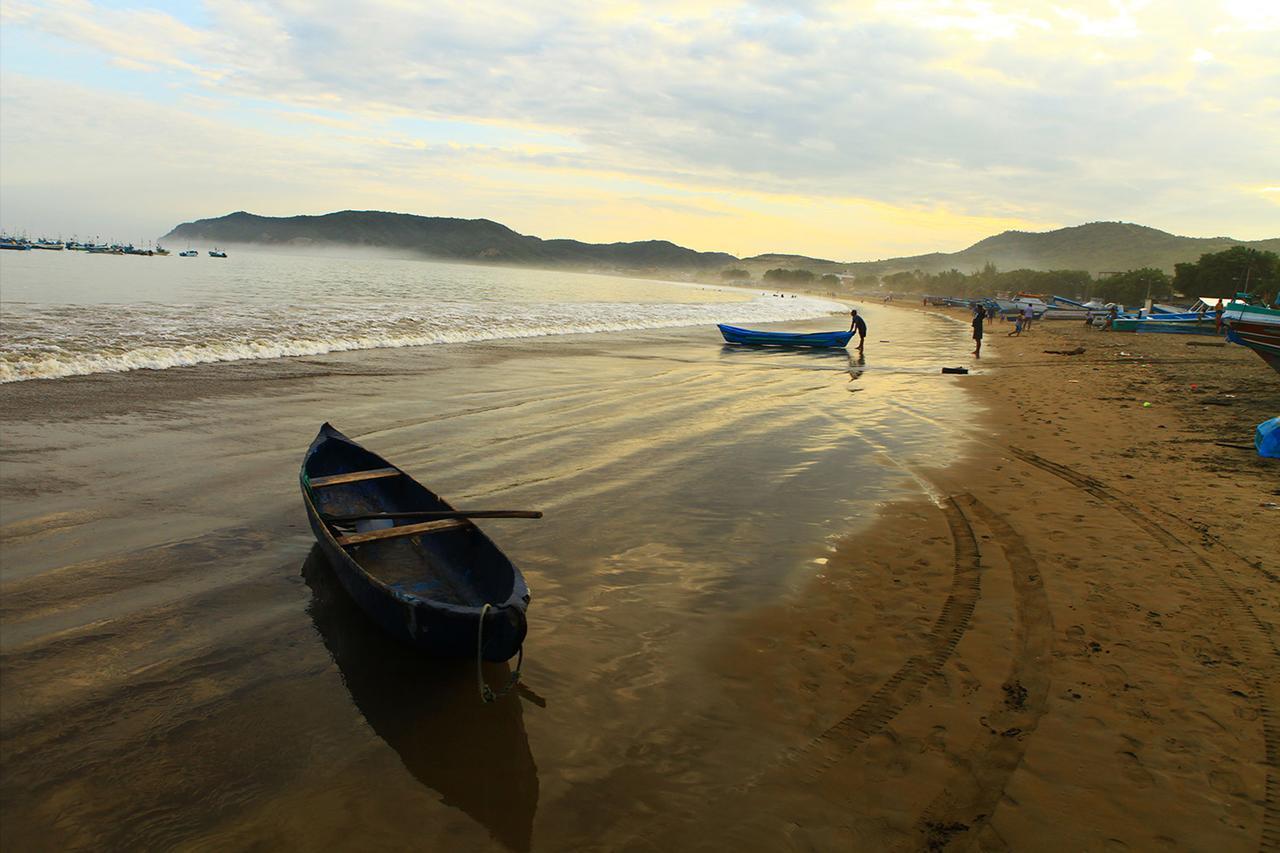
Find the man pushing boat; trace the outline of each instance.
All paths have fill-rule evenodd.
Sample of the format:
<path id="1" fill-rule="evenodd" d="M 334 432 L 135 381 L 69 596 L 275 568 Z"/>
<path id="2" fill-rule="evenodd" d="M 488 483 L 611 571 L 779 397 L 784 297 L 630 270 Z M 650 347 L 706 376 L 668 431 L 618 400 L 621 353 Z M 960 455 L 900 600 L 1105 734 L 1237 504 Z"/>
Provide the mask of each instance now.
<path id="1" fill-rule="evenodd" d="M 851 322 L 850 333 L 857 332 L 859 344 L 858 342 L 857 350 L 861 353 L 865 342 L 866 326 L 865 322 L 858 314 L 858 310 L 854 309 L 851 312 Z"/>

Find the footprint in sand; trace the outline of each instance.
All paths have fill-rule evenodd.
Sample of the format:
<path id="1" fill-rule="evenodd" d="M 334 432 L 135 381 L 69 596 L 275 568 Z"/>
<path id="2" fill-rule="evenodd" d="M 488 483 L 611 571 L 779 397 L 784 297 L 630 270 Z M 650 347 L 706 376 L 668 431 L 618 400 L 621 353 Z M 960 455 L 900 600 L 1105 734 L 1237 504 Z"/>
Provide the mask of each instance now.
<path id="1" fill-rule="evenodd" d="M 1243 781 L 1239 775 L 1231 771 L 1221 770 L 1210 771 L 1209 778 L 1209 785 L 1215 791 L 1235 797 L 1246 797 L 1247 793 Z"/>
<path id="2" fill-rule="evenodd" d="M 1116 755 L 1121 767 L 1121 773 L 1128 780 L 1142 787 L 1148 787 L 1153 784 L 1154 778 L 1146 769 L 1136 754 L 1129 751 L 1120 751 Z"/>

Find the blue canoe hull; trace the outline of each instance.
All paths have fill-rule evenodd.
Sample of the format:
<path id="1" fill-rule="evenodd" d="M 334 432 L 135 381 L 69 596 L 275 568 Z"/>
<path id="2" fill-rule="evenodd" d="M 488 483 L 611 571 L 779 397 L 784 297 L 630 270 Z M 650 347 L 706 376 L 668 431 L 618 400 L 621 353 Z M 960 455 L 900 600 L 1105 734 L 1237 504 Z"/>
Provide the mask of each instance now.
<path id="1" fill-rule="evenodd" d="M 717 324 L 725 341 L 732 344 L 796 347 L 842 348 L 847 346 L 853 335 L 853 332 L 842 332 L 794 333 L 755 331 L 726 325 Z"/>
<path id="2" fill-rule="evenodd" d="M 312 488 L 310 481 L 314 478 L 395 467 L 325 423 L 306 454 L 300 476 L 304 505 L 316 540 L 341 585 L 368 617 L 394 638 L 436 657 L 475 658 L 478 652 L 487 661 L 506 661 L 519 652 L 527 632 L 526 611 L 531 597 L 522 574 L 473 523 L 449 530 L 343 546 L 326 516 L 376 512 L 442 511 L 454 508 L 401 471 L 396 477 L 364 480 L 343 485 Z M 357 530 L 386 526 L 388 522 L 356 522 Z M 483 647 L 478 649 L 482 612 L 484 616 Z"/>

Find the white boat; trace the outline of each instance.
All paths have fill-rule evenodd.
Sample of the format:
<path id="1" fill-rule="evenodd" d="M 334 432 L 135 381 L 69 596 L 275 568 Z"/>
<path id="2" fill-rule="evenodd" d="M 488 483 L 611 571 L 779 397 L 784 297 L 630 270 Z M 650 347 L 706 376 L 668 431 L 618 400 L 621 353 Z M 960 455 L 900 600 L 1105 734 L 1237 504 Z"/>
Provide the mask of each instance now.
<path id="1" fill-rule="evenodd" d="M 216 248 L 208 252 L 209 256 L 215 258 L 226 258 L 227 256 L 226 252 Z"/>

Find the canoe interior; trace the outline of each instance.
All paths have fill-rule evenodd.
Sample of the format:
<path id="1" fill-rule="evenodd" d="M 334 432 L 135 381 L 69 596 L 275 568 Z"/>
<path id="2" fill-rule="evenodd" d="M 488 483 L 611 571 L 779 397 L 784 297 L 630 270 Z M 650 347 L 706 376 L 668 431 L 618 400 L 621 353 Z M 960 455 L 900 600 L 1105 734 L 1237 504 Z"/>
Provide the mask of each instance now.
<path id="1" fill-rule="evenodd" d="M 516 572 L 504 554 L 472 524 L 451 530 L 370 542 L 346 547 L 346 551 L 368 575 L 396 590 L 421 598 L 463 607 L 479 607 L 486 603 L 502 603 L 512 596 Z M 443 511 L 454 507 L 406 475 L 314 488 L 310 496 L 321 515 L 348 515 L 383 512 Z M 307 460 L 305 470 L 310 478 L 388 467 L 388 463 L 377 455 L 344 439 L 332 438 L 319 442 Z M 375 530 L 397 524 L 389 520 L 367 520 L 354 523 L 357 531 Z M 399 524 L 414 523 L 410 518 Z"/>

